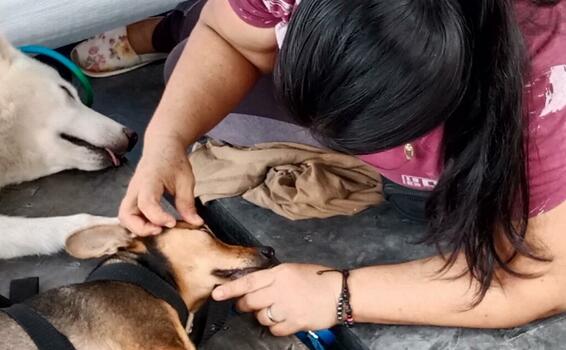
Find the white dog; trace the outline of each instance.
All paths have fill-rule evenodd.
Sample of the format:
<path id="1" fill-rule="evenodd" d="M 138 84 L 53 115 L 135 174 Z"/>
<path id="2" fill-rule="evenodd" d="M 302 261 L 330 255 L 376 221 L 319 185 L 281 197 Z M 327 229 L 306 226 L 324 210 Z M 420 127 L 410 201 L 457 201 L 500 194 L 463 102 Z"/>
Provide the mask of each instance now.
<path id="1" fill-rule="evenodd" d="M 68 169 L 78 169 L 88 171 L 99 170 L 113 165 L 118 167 L 122 155 L 133 148 L 137 138 L 134 132 L 114 121 L 88 108 L 82 104 L 74 87 L 59 76 L 55 70 L 21 53 L 0 36 L 0 187 L 32 180 Z M 74 216 L 32 219 L 0 216 L 0 259 L 36 254 L 51 254 L 61 250 L 68 235 L 92 226 L 116 223 L 117 219 L 98 217 L 84 214 Z"/>

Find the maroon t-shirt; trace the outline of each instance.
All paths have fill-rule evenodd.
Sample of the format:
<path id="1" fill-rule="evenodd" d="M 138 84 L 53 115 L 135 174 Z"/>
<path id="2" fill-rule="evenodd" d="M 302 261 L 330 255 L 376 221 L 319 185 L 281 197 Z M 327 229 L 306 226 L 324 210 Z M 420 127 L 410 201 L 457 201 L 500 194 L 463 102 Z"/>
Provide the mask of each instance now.
<path id="1" fill-rule="evenodd" d="M 528 141 L 528 159 L 531 215 L 534 216 L 554 208 L 566 199 L 566 186 L 562 183 L 566 178 L 566 0 L 552 7 L 538 7 L 527 1 L 516 1 L 516 13 L 528 48 L 531 61 L 530 80 L 524 89 L 524 93 L 529 122 Z M 428 134 L 406 145 L 378 153 L 359 157 L 372 165 L 387 178 L 406 187 L 424 190 L 433 190 L 442 171 L 441 150 L 443 130 L 441 126 Z M 236 13 L 248 24 L 258 27 L 274 27 L 279 43 L 284 39 L 287 24 L 300 0 L 228 0 Z"/>

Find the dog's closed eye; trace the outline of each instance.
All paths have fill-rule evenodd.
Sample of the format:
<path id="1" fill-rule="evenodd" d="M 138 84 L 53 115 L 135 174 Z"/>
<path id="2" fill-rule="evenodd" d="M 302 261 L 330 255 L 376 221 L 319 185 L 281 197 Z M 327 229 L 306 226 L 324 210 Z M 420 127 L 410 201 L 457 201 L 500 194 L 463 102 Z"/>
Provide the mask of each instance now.
<path id="1" fill-rule="evenodd" d="M 70 90 L 66 86 L 62 85 L 60 85 L 60 88 L 67 93 L 68 96 L 74 100 L 75 100 L 75 97 Z"/>

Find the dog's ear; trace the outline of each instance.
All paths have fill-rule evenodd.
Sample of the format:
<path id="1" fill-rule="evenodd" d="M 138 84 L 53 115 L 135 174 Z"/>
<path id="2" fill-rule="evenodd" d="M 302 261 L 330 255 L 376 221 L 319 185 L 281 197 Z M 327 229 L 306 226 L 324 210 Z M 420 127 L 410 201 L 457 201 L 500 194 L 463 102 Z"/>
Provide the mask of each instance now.
<path id="1" fill-rule="evenodd" d="M 81 259 L 99 258 L 98 257 L 115 254 L 121 248 L 129 247 L 132 243 L 133 238 L 129 231 L 118 225 L 107 225 L 103 226 L 97 226 L 73 233 L 66 241 L 65 246 L 66 251 L 72 256 Z"/>
<path id="2" fill-rule="evenodd" d="M 10 64 L 13 58 L 14 54 L 14 48 L 2 34 L 0 34 L 0 64 Z"/>

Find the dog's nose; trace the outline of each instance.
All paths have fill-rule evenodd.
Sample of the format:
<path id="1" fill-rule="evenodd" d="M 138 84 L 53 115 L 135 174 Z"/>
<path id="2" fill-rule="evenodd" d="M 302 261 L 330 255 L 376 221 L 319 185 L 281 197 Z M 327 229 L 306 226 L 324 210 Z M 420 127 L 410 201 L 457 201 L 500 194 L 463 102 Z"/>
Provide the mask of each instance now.
<path id="1" fill-rule="evenodd" d="M 274 258 L 275 254 L 275 250 L 271 247 L 270 247 L 264 246 L 266 247 L 260 247 L 259 250 L 261 254 L 262 255 L 267 258 L 270 259 Z"/>
<path id="2" fill-rule="evenodd" d="M 123 132 L 126 136 L 128 139 L 128 146 L 127 150 L 128 152 L 132 150 L 135 146 L 137 143 L 138 139 L 138 135 L 135 131 L 128 128 L 123 128 Z"/>

